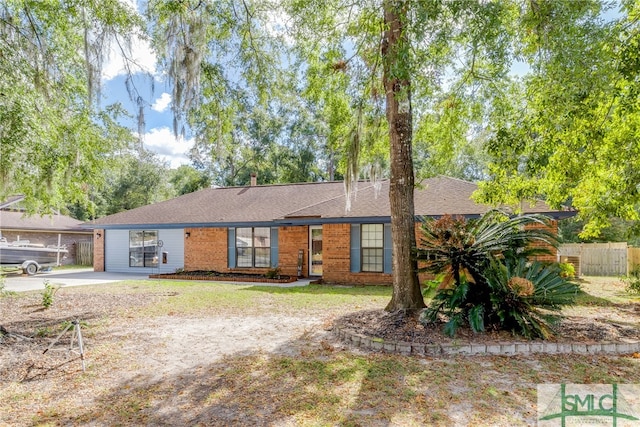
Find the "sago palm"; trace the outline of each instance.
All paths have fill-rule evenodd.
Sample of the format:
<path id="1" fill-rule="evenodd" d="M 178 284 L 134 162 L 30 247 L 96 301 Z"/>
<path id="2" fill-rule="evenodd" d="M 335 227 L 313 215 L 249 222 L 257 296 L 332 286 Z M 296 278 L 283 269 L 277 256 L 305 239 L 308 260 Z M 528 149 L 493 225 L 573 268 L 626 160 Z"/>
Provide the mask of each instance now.
<path id="1" fill-rule="evenodd" d="M 421 270 L 435 274 L 448 273 L 455 285 L 459 285 L 461 275 L 467 276 L 469 282 L 476 283 L 482 280 L 483 272 L 492 258 L 519 257 L 530 257 L 545 250 L 531 245 L 537 241 L 554 247 L 557 243 L 556 237 L 544 228 L 527 228 L 528 225 L 536 224 L 545 225 L 550 220 L 544 215 L 523 215 L 511 217 L 498 210 L 491 210 L 478 219 L 466 220 L 462 217 L 454 217 L 446 215 L 437 220 L 429 220 L 422 227 L 423 236 L 417 252 L 417 257 L 422 266 Z M 449 286 L 448 280 L 442 286 Z"/>
<path id="2" fill-rule="evenodd" d="M 427 321 L 434 321 L 440 313 L 449 318 L 444 331 L 453 336 L 456 329 L 463 324 L 469 324 L 474 331 L 483 331 L 487 323 L 500 328 L 501 321 L 494 305 L 496 289 L 493 289 L 487 278 L 487 272 L 497 265 L 505 265 L 513 260 L 526 259 L 543 251 L 539 246 L 533 246 L 537 241 L 551 246 L 557 243 L 555 238 L 547 229 L 529 226 L 547 224 L 548 218 L 541 215 L 523 215 L 512 217 L 494 209 L 476 220 L 467 220 L 461 217 L 446 216 L 440 219 L 427 222 L 422 228 L 423 236 L 417 256 L 423 270 L 434 274 L 446 274 L 435 296 L 422 317 Z"/>
<path id="3" fill-rule="evenodd" d="M 491 297 L 492 315 L 501 328 L 529 338 L 547 338 L 553 335 L 551 326 L 558 318 L 556 313 L 562 306 L 572 304 L 579 290 L 578 285 L 562 277 L 560 269 L 557 264 L 545 265 L 538 262 L 529 263 L 525 258 L 508 259 L 503 263 L 494 261 L 484 274 L 491 290 Z"/>

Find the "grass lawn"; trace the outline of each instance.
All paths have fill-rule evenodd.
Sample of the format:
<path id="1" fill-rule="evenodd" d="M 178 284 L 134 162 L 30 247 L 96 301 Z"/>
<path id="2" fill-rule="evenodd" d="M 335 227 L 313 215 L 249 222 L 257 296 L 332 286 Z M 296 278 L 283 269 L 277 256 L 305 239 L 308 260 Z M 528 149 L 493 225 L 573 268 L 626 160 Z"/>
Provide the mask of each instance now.
<path id="1" fill-rule="evenodd" d="M 537 423 L 536 388 L 539 383 L 640 383 L 640 356 L 545 355 L 509 357 L 499 356 L 430 358 L 367 352 L 344 346 L 328 330 L 335 318 L 354 311 L 382 308 L 390 299 L 389 287 L 330 287 L 280 288 L 198 282 L 138 281 L 93 287 L 61 288 L 49 310 L 42 309 L 40 292 L 0 297 L 0 324 L 13 334 L 0 339 L 0 425 L 212 425 L 316 426 L 529 425 Z M 639 310 L 640 299 L 626 295 L 616 279 L 587 279 L 578 305 L 568 311 L 570 315 L 605 315 L 611 307 Z M 83 372 L 77 355 L 67 353 L 70 338 L 65 335 L 52 351 L 42 354 L 66 323 L 73 318 L 80 318 L 86 347 L 87 370 Z"/>

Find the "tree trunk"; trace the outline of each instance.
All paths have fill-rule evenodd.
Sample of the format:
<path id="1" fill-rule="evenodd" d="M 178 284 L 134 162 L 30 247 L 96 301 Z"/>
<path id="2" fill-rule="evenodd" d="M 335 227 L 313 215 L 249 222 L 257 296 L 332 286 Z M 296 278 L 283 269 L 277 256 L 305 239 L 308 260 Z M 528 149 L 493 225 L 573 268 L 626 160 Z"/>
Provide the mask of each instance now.
<path id="1" fill-rule="evenodd" d="M 412 130 L 411 85 L 409 66 L 406 60 L 410 51 L 402 20 L 407 18 L 407 2 L 402 0 L 386 0 L 384 4 L 385 26 L 385 35 L 382 46 L 382 55 L 384 67 L 383 81 L 386 93 L 386 113 L 389 126 L 391 174 L 389 191 L 391 214 L 393 272 L 393 297 L 385 309 L 389 311 L 401 310 L 414 311 L 425 307 L 417 275 L 417 262 L 412 252 L 416 245 L 414 205 L 414 173 L 412 155 Z"/>

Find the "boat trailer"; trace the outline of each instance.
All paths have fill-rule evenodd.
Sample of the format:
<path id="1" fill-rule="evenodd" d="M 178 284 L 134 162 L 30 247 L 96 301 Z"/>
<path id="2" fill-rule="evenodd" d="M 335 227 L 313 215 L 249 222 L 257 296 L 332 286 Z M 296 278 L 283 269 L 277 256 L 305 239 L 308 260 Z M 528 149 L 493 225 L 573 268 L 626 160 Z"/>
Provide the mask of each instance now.
<path id="1" fill-rule="evenodd" d="M 46 271 L 50 271 L 52 267 L 57 264 L 41 264 L 34 260 L 27 260 L 19 264 L 2 264 L 3 269 L 7 267 L 12 268 L 21 269 L 23 274 L 27 275 L 32 276 L 40 272 Z"/>

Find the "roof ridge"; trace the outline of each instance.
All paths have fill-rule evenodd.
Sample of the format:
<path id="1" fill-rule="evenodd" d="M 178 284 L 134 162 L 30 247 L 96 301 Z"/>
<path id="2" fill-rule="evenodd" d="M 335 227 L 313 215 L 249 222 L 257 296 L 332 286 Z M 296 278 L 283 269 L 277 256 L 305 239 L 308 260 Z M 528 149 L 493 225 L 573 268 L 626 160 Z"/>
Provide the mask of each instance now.
<path id="1" fill-rule="evenodd" d="M 468 180 L 456 177 L 452 177 L 440 174 L 436 176 L 439 178 L 442 178 L 450 180 L 454 180 L 468 184 L 478 185 L 477 184 L 477 182 L 472 181 L 468 181 Z"/>
<path id="2" fill-rule="evenodd" d="M 0 201 L 0 209 L 3 209 L 13 205 L 22 201 L 25 199 L 25 195 L 20 194 L 16 194 L 16 195 L 7 196 L 7 199 L 5 200 Z"/>
<path id="3" fill-rule="evenodd" d="M 232 186 L 210 187 L 202 190 L 210 190 L 239 189 L 251 187 L 273 187 L 296 186 L 310 185 L 333 184 L 344 184 L 344 180 L 335 180 L 333 181 L 321 181 L 307 182 L 285 183 L 280 183 L 262 184 L 253 186 L 249 185 L 236 185 Z M 367 180 L 358 180 L 358 182 L 370 182 Z"/>
<path id="4" fill-rule="evenodd" d="M 342 194 L 328 198 L 324 200 L 313 203 L 309 205 L 296 210 L 283 216 L 286 217 L 295 216 L 296 213 L 301 211 L 307 209 L 344 197 L 346 197 L 346 193 L 342 193 Z M 361 190 L 373 187 L 376 183 L 374 182 L 366 180 L 359 181 L 358 182 L 368 183 L 369 185 Z M 384 179 L 380 182 L 388 181 L 388 179 Z M 344 185 L 344 180 L 343 183 Z M 355 190 L 358 191 L 360 190 Z"/>

